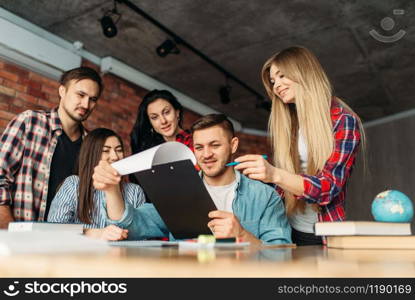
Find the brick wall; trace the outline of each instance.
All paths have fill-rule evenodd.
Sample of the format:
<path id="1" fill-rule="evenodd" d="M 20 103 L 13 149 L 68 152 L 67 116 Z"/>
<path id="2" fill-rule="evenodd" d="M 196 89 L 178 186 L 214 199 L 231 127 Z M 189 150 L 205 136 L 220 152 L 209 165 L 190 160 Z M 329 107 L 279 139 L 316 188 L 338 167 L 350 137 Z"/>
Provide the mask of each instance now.
<path id="1" fill-rule="evenodd" d="M 271 150 L 269 142 L 267 138 L 260 136 L 250 135 L 242 133 L 237 133 L 237 135 L 240 140 L 238 151 L 236 154 L 237 156 L 247 154 L 264 154 L 268 155 L 269 159 L 267 160 L 271 162 Z"/>
<path id="2" fill-rule="evenodd" d="M 2 133 L 10 120 L 17 114 L 28 109 L 49 109 L 55 107 L 59 104 L 58 90 L 59 84 L 58 82 L 45 77 L 0 59 L 0 132 Z M 128 153 L 130 149 L 129 142 L 129 134 L 135 121 L 138 106 L 147 91 L 142 88 L 111 74 L 104 74 L 103 79 L 105 88 L 96 108 L 87 121 L 86 120 L 85 125 L 89 130 L 99 127 L 105 127 L 110 128 L 117 132 L 123 139 Z M 245 134 L 238 134 L 241 140 L 238 154 L 253 153 L 262 153 L 269 154 L 267 142 L 264 137 L 253 136 Z M 185 109 L 184 120 L 184 127 L 188 128 L 200 115 Z M 99 71 L 98 67 L 84 60 L 83 65 L 89 66 Z"/>

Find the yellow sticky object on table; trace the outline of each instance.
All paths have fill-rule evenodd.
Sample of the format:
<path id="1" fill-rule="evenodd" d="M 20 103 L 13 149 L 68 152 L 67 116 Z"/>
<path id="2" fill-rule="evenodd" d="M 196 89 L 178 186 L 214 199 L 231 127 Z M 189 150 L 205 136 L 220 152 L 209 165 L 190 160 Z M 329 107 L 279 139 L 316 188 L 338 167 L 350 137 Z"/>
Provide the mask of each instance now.
<path id="1" fill-rule="evenodd" d="M 215 252 L 213 248 L 206 248 L 204 249 L 198 249 L 197 254 L 197 259 L 199 263 L 207 263 L 211 262 L 215 260 L 216 256 Z"/>
<path id="2" fill-rule="evenodd" d="M 214 244 L 216 240 L 215 236 L 211 235 L 199 235 L 198 238 L 197 242 L 200 244 Z"/>

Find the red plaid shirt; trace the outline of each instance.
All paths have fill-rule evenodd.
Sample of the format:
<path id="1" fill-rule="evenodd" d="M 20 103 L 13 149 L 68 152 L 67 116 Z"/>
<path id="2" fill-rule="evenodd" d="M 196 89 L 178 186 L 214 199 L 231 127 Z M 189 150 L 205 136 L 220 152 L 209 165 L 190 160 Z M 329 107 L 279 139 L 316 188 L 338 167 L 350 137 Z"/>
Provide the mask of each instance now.
<path id="1" fill-rule="evenodd" d="M 193 146 L 193 142 L 192 135 L 189 131 L 185 130 L 181 130 L 176 136 L 176 141 L 181 143 L 187 146 L 194 152 Z"/>
<path id="2" fill-rule="evenodd" d="M 341 221 L 345 220 L 345 200 L 347 179 L 350 177 L 357 153 L 361 137 L 359 129 L 357 117 L 350 112 L 346 111 L 337 101 L 333 101 L 331 108 L 331 116 L 333 124 L 333 130 L 335 141 L 335 148 L 332 154 L 327 161 L 322 171 L 314 176 L 300 174 L 304 179 L 304 194 L 295 198 L 301 199 L 311 204 L 318 204 L 320 208 L 318 218 L 320 222 Z M 282 196 L 284 192 L 281 188 L 277 187 L 277 190 Z"/>
<path id="3" fill-rule="evenodd" d="M 11 120 L 1 137 L 0 168 L 0 205 L 7 205 L 11 206 L 12 212 L 16 221 L 43 221 L 45 212 L 47 197 L 50 168 L 52 157 L 56 147 L 59 135 L 62 134 L 62 126 L 56 108 L 49 111 L 34 111 L 28 110 L 18 115 Z"/>
<path id="4" fill-rule="evenodd" d="M 319 204 L 320 210 L 318 215 L 319 221 L 341 221 L 345 219 L 345 205 L 346 185 L 347 181 L 351 174 L 357 153 L 361 137 L 359 129 L 357 117 L 350 112 L 345 110 L 337 101 L 333 101 L 331 108 L 331 116 L 333 124 L 333 130 L 335 142 L 335 148 L 332 154 L 327 161 L 322 171 L 314 176 L 300 174 L 304 179 L 304 194 L 297 198 L 302 199 L 311 204 Z"/>

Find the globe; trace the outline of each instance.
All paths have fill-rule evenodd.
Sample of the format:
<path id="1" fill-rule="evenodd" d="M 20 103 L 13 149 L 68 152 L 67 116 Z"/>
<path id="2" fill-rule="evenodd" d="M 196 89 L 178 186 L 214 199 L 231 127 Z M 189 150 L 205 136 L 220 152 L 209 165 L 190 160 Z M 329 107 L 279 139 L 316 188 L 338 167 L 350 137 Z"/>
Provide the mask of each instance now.
<path id="1" fill-rule="evenodd" d="M 395 190 L 388 190 L 378 194 L 375 198 L 372 203 L 371 210 L 373 216 L 376 221 L 383 222 L 396 222 L 400 223 L 407 222 L 411 222 L 414 214 L 414 210 L 412 202 L 405 194 L 399 191 Z"/>

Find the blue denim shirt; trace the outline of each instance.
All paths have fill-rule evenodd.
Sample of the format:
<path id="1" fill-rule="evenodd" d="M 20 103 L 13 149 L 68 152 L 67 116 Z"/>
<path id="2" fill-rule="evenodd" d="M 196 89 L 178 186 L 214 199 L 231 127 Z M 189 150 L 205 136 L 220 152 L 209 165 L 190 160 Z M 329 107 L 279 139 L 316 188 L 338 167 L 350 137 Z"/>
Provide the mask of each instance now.
<path id="1" fill-rule="evenodd" d="M 250 179 L 236 171 L 237 182 L 235 196 L 232 206 L 234 215 L 237 217 L 242 227 L 251 233 L 265 244 L 281 244 L 292 243 L 291 238 L 291 228 L 286 217 L 284 205 L 281 198 L 275 190 L 262 182 Z M 107 219 L 107 224 L 113 224 L 129 230 L 128 239 L 137 240 L 148 239 L 158 237 L 172 237 L 163 221 L 152 204 L 147 203 L 137 208 L 135 208 L 126 202 L 126 208 L 123 215 L 120 220 L 116 221 Z"/>

